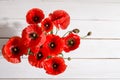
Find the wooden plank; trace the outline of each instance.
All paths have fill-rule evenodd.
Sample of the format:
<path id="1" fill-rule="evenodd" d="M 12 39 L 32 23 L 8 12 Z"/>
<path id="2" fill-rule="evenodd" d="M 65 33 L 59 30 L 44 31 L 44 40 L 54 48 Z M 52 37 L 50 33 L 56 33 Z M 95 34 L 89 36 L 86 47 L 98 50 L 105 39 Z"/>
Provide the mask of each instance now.
<path id="1" fill-rule="evenodd" d="M 119 3 L 120 1 L 118 0 L 73 0 L 75 1 L 71 0 L 51 0 L 53 1 L 47 0 L 40 0 L 43 2 L 75 2 L 88 3 Z"/>
<path id="2" fill-rule="evenodd" d="M 67 54 L 66 52 L 65 56 L 69 57 L 70 56 L 72 58 L 120 58 L 120 53 L 119 55 L 120 51 L 119 46 L 120 41 L 112 40 L 109 41 L 105 40 L 82 40 L 81 43 L 80 47 L 74 51 L 70 52 L 70 55 L 69 53 Z"/>
<path id="3" fill-rule="evenodd" d="M 77 80 L 102 80 L 100 79 L 105 80 L 119 80 L 120 78 L 55 78 L 58 80 L 74 80 L 72 79 Z M 0 78 L 0 80 L 22 80 L 20 79 L 25 80 L 54 80 L 54 78 Z"/>
<path id="4" fill-rule="evenodd" d="M 91 31 L 92 32 L 92 36 L 91 34 L 90 38 L 120 38 L 119 29 L 120 23 L 119 25 L 120 22 L 118 21 L 87 21 L 75 20 L 71 20 L 70 27 L 69 25 L 68 30 L 72 30 L 72 29 L 76 28 L 80 29 L 80 33 L 79 34 L 81 37 L 87 34 L 87 32 Z"/>
<path id="5" fill-rule="evenodd" d="M 63 53 L 65 57 L 66 58 L 70 57 L 74 59 L 75 57 L 75 59 L 82 58 L 86 58 L 84 59 L 88 58 L 92 59 L 90 58 L 95 58 L 96 60 L 96 58 L 100 59 L 103 58 L 101 59 L 108 58 L 120 58 L 120 53 L 119 55 L 120 51 L 119 47 L 120 43 L 120 40 L 108 40 L 110 41 L 106 40 L 81 40 L 81 43 L 78 49 L 75 50 L 68 53 L 63 52 Z M 5 44 L 7 40 L 5 39 L 0 39 L 0 50 L 4 44 Z"/>
<path id="6" fill-rule="evenodd" d="M 80 2 L 84 3 L 82 2 L 89 3 L 119 3 L 120 1 L 118 0 L 83 0 L 85 1 L 81 0 L 73 0 L 75 1 L 71 0 L 51 0 L 53 1 L 47 0 L 41 0 L 38 2 Z M 10 2 L 11 1 L 11 2 L 16 0 L 1 0 L 0 0 L 1 2 L 5 1 L 9 2 L 8 1 Z M 29 1 L 35 2 L 33 1 L 35 0 L 27 0 L 24 2 Z"/>
<path id="7" fill-rule="evenodd" d="M 72 30 L 76 28 L 80 29 L 80 31 L 79 35 L 82 37 L 86 35 L 87 33 L 87 32 L 91 31 L 92 33 L 93 34 L 89 37 L 87 38 L 110 38 L 107 40 L 114 38 L 112 39 L 117 38 L 119 39 L 120 37 L 120 32 L 119 34 L 120 30 L 119 31 L 120 22 L 118 21 L 86 21 L 76 20 L 72 19 L 69 26 L 68 26 L 67 30 L 61 30 L 57 33 L 61 36 L 63 36 L 63 33 L 64 35 L 67 31 Z M 22 32 L 23 29 L 27 26 L 28 26 L 28 25 L 25 19 L 2 19 L 4 20 L 0 20 L 0 37 L 9 37 L 13 36 L 18 35 L 20 36 Z"/>
<path id="8" fill-rule="evenodd" d="M 74 2 L 65 1 L 67 2 L 48 2 L 36 1 L 32 0 L 28 2 L 28 0 L 24 1 L 24 0 L 17 1 L 15 0 L 11 0 L 9 1 L 1 1 L 0 4 L 0 18 L 6 18 L 4 17 L 15 18 L 25 18 L 25 15 L 28 10 L 34 7 L 37 7 L 43 9 L 45 12 L 47 17 L 48 13 L 49 13 L 57 9 L 63 9 L 67 11 L 71 16 L 71 18 L 76 19 L 94 19 L 99 20 L 103 19 L 107 20 L 111 19 L 109 20 L 119 20 L 120 22 L 120 15 L 119 17 L 120 11 L 118 10 L 120 6 L 119 3 L 119 1 L 118 0 L 116 1 L 111 0 L 109 4 L 109 1 L 108 1 L 104 3 L 93 3 L 95 2 L 93 1 L 90 2 L 94 2 L 90 4 L 89 2 L 91 1 L 88 2 L 83 2 L 83 3 L 79 1 L 77 2 L 72 1 Z M 115 2 L 116 4 L 113 3 Z M 48 6 L 50 7 L 45 7 Z"/>
<path id="9" fill-rule="evenodd" d="M 7 62 L 3 59 L 0 59 L 0 78 L 46 78 L 50 79 L 53 78 L 51 79 L 60 78 L 88 78 L 86 79 L 93 78 L 120 78 L 120 68 L 119 70 L 120 64 L 119 65 L 120 61 L 120 60 L 110 60 L 112 59 L 106 60 L 93 60 L 85 59 L 87 60 L 77 59 L 78 60 L 75 59 L 70 61 L 66 61 L 67 66 L 68 64 L 66 71 L 63 73 L 59 75 L 55 76 L 47 75 L 43 69 L 39 69 L 31 66 L 26 59 L 22 59 L 22 62 L 19 64 L 12 64 Z"/>

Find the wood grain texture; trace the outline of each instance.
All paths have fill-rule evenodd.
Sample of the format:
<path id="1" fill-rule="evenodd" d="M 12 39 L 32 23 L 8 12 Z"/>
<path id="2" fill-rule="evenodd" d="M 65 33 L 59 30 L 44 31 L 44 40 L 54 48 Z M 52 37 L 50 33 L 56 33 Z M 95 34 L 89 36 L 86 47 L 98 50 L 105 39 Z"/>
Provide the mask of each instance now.
<path id="1" fill-rule="evenodd" d="M 39 78 L 42 80 L 52 80 L 60 78 L 63 80 L 72 80 L 74 77 L 74 80 L 80 80 L 78 79 L 85 80 L 115 80 L 119 80 L 120 78 L 120 49 L 119 50 L 120 42 L 120 9 L 119 11 L 120 5 L 120 0 L 68 0 L 51 0 L 53 1 L 47 0 L 36 0 L 38 1 L 32 0 L 0 0 L 0 49 L 1 49 L 3 45 L 7 42 L 8 38 L 18 35 L 19 36 L 21 35 L 21 31 L 28 25 L 25 20 L 25 16 L 27 11 L 33 7 L 37 7 L 43 9 L 45 12 L 46 17 L 47 17 L 49 13 L 57 9 L 63 9 L 67 11 L 70 14 L 71 18 L 71 22 L 67 30 L 71 30 L 74 28 L 78 28 L 80 29 L 80 33 L 78 34 L 82 37 L 81 38 L 87 34 L 88 31 L 92 31 L 92 35 L 89 37 L 82 39 L 81 39 L 81 43 L 80 47 L 76 50 L 69 53 L 65 55 L 66 64 L 68 65 L 67 69 L 64 73 L 57 76 L 53 76 L 47 75 L 43 69 L 39 69 L 35 68 L 30 65 L 29 64 L 26 57 L 23 57 L 21 63 L 16 65 L 14 64 L 9 63 L 3 58 L 1 54 L 0 55 L 0 78 L 4 78 L 6 80 L 5 78 L 12 78 L 16 78 L 16 80 L 28 80 L 22 78 L 29 78 L 27 79 L 34 78 Z M 60 31 L 58 34 L 62 36 L 65 31 Z M 72 59 L 70 62 L 66 60 L 67 57 L 71 57 Z"/>
<path id="2" fill-rule="evenodd" d="M 120 36 L 119 30 L 120 22 L 120 21 L 93 21 L 89 20 L 91 21 L 87 21 L 77 20 L 71 19 L 71 22 L 67 29 L 68 30 L 63 30 L 63 31 L 61 30 L 57 33 L 61 36 L 66 32 L 75 28 L 81 29 L 80 30 L 79 36 L 80 35 L 82 37 L 86 35 L 88 33 L 86 32 L 92 31 L 92 35 L 89 37 L 86 38 L 93 38 L 93 39 L 97 38 L 100 39 L 98 38 L 103 39 L 108 38 L 108 40 L 113 38 L 114 41 L 114 39 L 119 40 Z M 27 22 L 26 22 L 25 18 L 23 19 L 7 19 L 3 20 L 5 19 L 0 20 L 0 37 L 10 37 L 15 35 L 19 35 L 20 36 L 22 32 L 23 29 L 28 26 Z"/>
<path id="3" fill-rule="evenodd" d="M 116 1 L 118 2 L 112 0 L 114 2 L 112 3 L 88 3 L 91 1 L 85 2 L 87 3 L 83 3 L 80 1 L 76 2 L 72 1 L 74 2 L 67 1 L 59 2 L 55 1 L 57 2 L 49 2 L 51 1 L 47 2 L 37 1 L 32 0 L 28 2 L 28 0 L 24 1 L 24 0 L 19 1 L 13 0 L 7 0 L 9 1 L 4 1 L 0 2 L 0 11 L 1 9 L 0 13 L 1 13 L 0 17 L 2 18 L 6 17 L 7 18 L 24 18 L 27 11 L 32 8 L 35 7 L 36 7 L 40 8 L 44 10 L 46 15 L 54 10 L 59 9 L 63 9 L 67 11 L 71 16 L 71 18 L 76 19 L 87 19 L 100 20 L 98 19 L 103 20 L 116 20 L 114 21 L 118 20 L 119 21 L 120 19 L 120 15 L 119 17 L 120 11 L 119 12 L 118 8 L 120 5 L 119 6 L 119 1 Z M 115 2 L 117 3 L 115 5 L 114 1 Z M 97 0 L 99 1 L 101 0 Z M 19 17 L 18 15 L 19 13 Z M 50 7 L 47 7 L 48 6 Z"/>
<path id="4" fill-rule="evenodd" d="M 119 80 L 119 78 L 90 78 L 92 79 L 88 78 L 55 78 L 57 79 L 49 78 L 31 78 L 33 79 L 29 78 L 1 78 L 0 80 L 74 80 L 72 79 L 77 80 Z"/>
<path id="5" fill-rule="evenodd" d="M 120 70 L 119 68 L 120 66 L 120 60 L 110 60 L 112 59 L 106 60 L 98 60 L 82 59 L 77 59 L 76 61 L 76 59 L 69 61 L 66 60 L 66 64 L 68 65 L 66 71 L 62 74 L 55 76 L 45 74 L 45 71 L 43 69 L 39 69 L 31 66 L 28 62 L 27 59 L 22 59 L 22 62 L 19 64 L 13 64 L 9 63 L 5 60 L 4 59 L 0 59 L 0 70 L 2 74 L 0 74 L 0 78 L 54 78 L 52 79 L 61 78 L 120 78 L 120 72 L 119 74 Z M 9 69 L 8 67 L 9 65 Z"/>

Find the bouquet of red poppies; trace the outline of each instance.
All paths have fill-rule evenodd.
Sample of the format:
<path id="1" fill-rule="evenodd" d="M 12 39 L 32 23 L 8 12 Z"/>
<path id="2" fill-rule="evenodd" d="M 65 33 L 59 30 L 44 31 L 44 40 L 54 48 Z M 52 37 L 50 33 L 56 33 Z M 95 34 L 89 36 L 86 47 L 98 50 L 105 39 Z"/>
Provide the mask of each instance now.
<path id="1" fill-rule="evenodd" d="M 64 34 L 66 35 L 60 36 L 56 33 L 60 30 L 64 30 L 67 29 L 67 28 L 70 23 L 70 17 L 68 13 L 66 11 L 62 10 L 56 10 L 49 14 L 48 17 L 45 17 L 44 11 L 38 8 L 33 8 L 27 12 L 26 17 L 26 21 L 28 24 L 28 26 L 24 28 L 21 34 L 23 35 L 19 36 L 14 36 L 9 39 L 3 47 L 2 50 L 3 57 L 9 62 L 14 63 L 20 63 L 21 61 L 21 56 L 25 55 L 28 57 L 28 61 L 31 65 L 36 67 L 38 68 L 42 68 L 47 71 L 45 72 L 52 75 L 57 75 L 65 71 L 67 65 L 65 64 L 64 57 L 60 55 L 65 55 L 62 53 L 67 53 L 74 50 L 78 48 L 80 44 L 80 36 L 76 33 L 79 33 L 79 29 L 74 29 Z M 89 32 L 88 36 L 90 34 Z"/>

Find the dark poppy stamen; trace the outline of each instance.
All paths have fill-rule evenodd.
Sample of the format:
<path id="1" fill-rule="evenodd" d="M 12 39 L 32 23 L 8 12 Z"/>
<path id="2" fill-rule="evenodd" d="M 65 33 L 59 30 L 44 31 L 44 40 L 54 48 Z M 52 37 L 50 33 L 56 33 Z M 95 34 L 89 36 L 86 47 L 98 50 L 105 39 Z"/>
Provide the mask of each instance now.
<path id="1" fill-rule="evenodd" d="M 41 45 L 40 48 L 43 48 L 43 45 Z"/>
<path id="2" fill-rule="evenodd" d="M 68 43 L 69 46 L 73 46 L 75 43 L 75 41 L 73 40 L 69 40 Z"/>
<path id="3" fill-rule="evenodd" d="M 57 69 L 59 65 L 55 63 L 52 65 L 53 69 Z"/>
<path id="4" fill-rule="evenodd" d="M 15 54 L 19 53 L 19 48 L 18 47 L 14 47 L 11 49 L 13 54 Z"/>
<path id="5" fill-rule="evenodd" d="M 35 33 L 31 33 L 30 35 L 29 33 L 30 38 L 35 39 L 39 36 Z"/>
<path id="6" fill-rule="evenodd" d="M 34 16 L 33 19 L 34 22 L 38 22 L 39 21 L 39 17 L 38 16 Z"/>
<path id="7" fill-rule="evenodd" d="M 47 30 L 49 28 L 49 24 L 47 23 L 44 25 Z"/>
<path id="8" fill-rule="evenodd" d="M 37 57 L 37 60 L 39 60 L 43 57 L 42 52 L 39 52 L 36 57 Z"/>
<path id="9" fill-rule="evenodd" d="M 56 46 L 54 42 L 51 42 L 50 45 L 51 48 L 55 48 L 55 46 Z"/>

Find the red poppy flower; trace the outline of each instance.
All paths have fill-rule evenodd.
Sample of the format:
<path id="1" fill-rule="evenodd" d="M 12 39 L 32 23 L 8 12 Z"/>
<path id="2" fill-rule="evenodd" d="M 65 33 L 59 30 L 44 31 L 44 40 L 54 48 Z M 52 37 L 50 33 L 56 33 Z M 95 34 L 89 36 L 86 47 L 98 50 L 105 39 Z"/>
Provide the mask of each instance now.
<path id="1" fill-rule="evenodd" d="M 49 52 L 47 51 L 45 47 L 39 48 L 40 47 L 36 48 L 32 48 L 31 51 L 33 54 L 31 54 L 28 56 L 28 60 L 31 65 L 36 67 L 41 68 L 43 67 L 43 61 L 49 56 Z"/>
<path id="2" fill-rule="evenodd" d="M 2 53 L 4 57 L 8 62 L 15 63 L 20 63 L 21 61 L 20 56 L 22 56 L 22 55 L 27 53 L 27 50 L 25 45 L 23 45 L 22 39 L 19 37 L 15 36 L 15 37 L 10 38 L 7 43 L 3 46 L 2 51 Z"/>
<path id="3" fill-rule="evenodd" d="M 46 71 L 46 73 L 53 75 L 57 75 L 65 71 L 65 70 L 67 66 L 65 63 L 64 59 L 60 57 L 54 57 L 52 58 L 51 58 L 45 61 L 44 64 L 44 68 Z"/>
<path id="4" fill-rule="evenodd" d="M 59 36 L 51 34 L 50 34 L 46 36 L 46 41 L 44 45 L 49 51 L 50 53 L 50 55 L 55 56 L 62 52 L 63 48 L 63 41 Z"/>
<path id="5" fill-rule="evenodd" d="M 42 29 L 47 32 L 51 31 L 53 29 L 53 25 L 52 21 L 48 18 L 46 18 L 42 21 L 41 25 Z"/>
<path id="6" fill-rule="evenodd" d="M 38 8 L 34 8 L 30 10 L 29 10 L 26 15 L 26 20 L 28 24 L 36 24 L 41 22 L 44 17 L 44 14 L 42 10 Z"/>
<path id="7" fill-rule="evenodd" d="M 54 12 L 49 14 L 50 18 L 53 22 L 55 26 L 59 29 L 59 28 L 64 29 L 66 29 L 70 23 L 70 17 L 68 13 L 63 10 L 55 10 Z"/>
<path id="8" fill-rule="evenodd" d="M 45 36 L 44 31 L 43 33 L 41 27 L 37 26 L 39 25 L 33 24 L 31 25 L 30 25 L 23 30 L 22 35 L 22 39 L 25 45 L 30 48 L 33 47 L 38 46 L 38 47 L 42 45 L 45 41 L 46 39 L 46 34 Z"/>
<path id="9" fill-rule="evenodd" d="M 79 36 L 72 33 L 71 33 L 65 37 L 64 38 L 64 43 L 65 43 L 64 47 L 64 51 L 67 52 L 74 50 L 79 47 L 80 43 L 80 37 Z"/>

